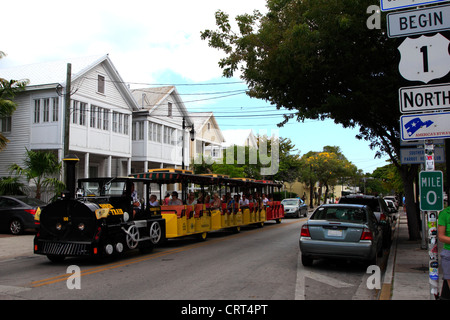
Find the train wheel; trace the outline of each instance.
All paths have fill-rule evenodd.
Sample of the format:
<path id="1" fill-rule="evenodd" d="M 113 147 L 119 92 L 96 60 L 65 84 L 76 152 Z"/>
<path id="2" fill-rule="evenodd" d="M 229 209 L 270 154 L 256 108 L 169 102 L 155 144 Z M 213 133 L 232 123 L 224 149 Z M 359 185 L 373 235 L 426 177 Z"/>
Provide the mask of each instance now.
<path id="1" fill-rule="evenodd" d="M 202 241 L 205 241 L 207 237 L 208 232 L 207 234 L 207 232 L 202 232 L 204 233 L 198 234 L 198 239 Z"/>
<path id="2" fill-rule="evenodd" d="M 139 242 L 139 232 L 136 226 L 135 225 L 131 225 L 127 231 L 126 242 L 129 249 L 131 249 L 131 250 L 136 248 Z"/>
<path id="3" fill-rule="evenodd" d="M 151 240 L 152 243 L 156 245 L 160 243 L 162 238 L 162 230 L 160 224 L 157 222 L 153 222 L 150 227 L 149 233 Z"/>

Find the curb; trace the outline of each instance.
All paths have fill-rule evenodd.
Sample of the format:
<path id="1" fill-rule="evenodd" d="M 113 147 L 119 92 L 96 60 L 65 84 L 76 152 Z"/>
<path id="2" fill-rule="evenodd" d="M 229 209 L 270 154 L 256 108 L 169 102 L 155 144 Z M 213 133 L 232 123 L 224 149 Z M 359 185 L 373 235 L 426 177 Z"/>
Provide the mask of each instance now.
<path id="1" fill-rule="evenodd" d="M 394 237 L 393 241 L 391 245 L 390 252 L 388 257 L 388 261 L 382 285 L 381 291 L 380 291 L 378 300 L 391 300 L 392 295 L 393 283 L 395 264 L 397 249 L 398 236 L 399 232 L 400 222 L 400 214 L 396 220 L 396 224 L 394 232 Z"/>

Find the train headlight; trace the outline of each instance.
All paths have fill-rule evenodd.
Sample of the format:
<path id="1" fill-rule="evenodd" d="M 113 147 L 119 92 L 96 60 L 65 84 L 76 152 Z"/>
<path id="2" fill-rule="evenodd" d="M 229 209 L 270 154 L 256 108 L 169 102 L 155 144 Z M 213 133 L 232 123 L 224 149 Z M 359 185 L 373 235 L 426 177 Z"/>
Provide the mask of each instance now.
<path id="1" fill-rule="evenodd" d="M 62 224 L 61 223 L 57 223 L 56 226 L 56 230 L 60 231 L 62 228 Z"/>
<path id="2" fill-rule="evenodd" d="M 86 228 L 85 227 L 84 223 L 80 223 L 78 226 L 78 228 L 81 232 L 82 231 Z"/>

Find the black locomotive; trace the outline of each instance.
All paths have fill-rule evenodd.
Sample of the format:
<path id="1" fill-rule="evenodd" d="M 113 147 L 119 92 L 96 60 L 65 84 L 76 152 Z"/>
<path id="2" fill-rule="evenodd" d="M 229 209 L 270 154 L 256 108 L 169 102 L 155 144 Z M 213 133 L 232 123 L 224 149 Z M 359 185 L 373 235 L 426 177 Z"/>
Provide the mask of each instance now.
<path id="1" fill-rule="evenodd" d="M 65 158 L 68 190 L 61 199 L 46 206 L 36 218 L 41 223 L 34 240 L 34 253 L 46 255 L 53 262 L 61 261 L 68 256 L 104 257 L 138 248 L 143 252 L 151 252 L 153 247 L 165 239 L 165 221 L 162 217 L 160 207 L 152 207 L 148 205 L 149 180 L 145 179 L 123 178 L 104 178 L 78 179 L 78 190 L 75 193 L 75 168 L 78 158 L 69 156 Z M 143 194 L 141 199 L 137 202 L 133 193 L 138 184 Z"/>

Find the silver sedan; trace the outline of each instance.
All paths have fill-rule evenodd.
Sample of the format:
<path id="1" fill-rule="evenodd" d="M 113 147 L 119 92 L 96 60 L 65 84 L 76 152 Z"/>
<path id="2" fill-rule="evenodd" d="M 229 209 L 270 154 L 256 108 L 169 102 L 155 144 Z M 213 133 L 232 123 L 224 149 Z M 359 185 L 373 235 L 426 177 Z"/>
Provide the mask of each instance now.
<path id="1" fill-rule="evenodd" d="M 377 258 L 382 255 L 382 230 L 374 214 L 368 206 L 361 205 L 337 204 L 321 205 L 302 227 L 299 242 L 302 258 L 302 262 L 304 266 L 311 266 L 314 259 L 325 258 L 337 258 L 366 261 L 369 264 L 376 264 Z"/>

